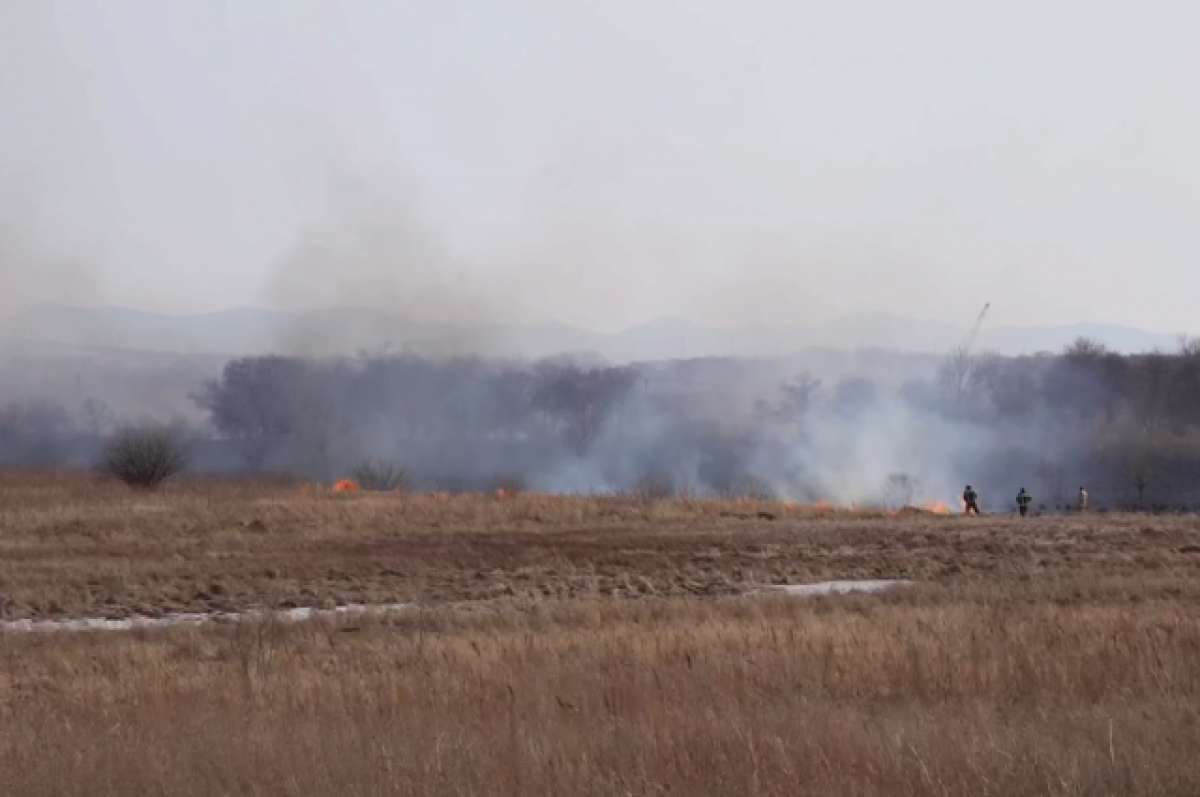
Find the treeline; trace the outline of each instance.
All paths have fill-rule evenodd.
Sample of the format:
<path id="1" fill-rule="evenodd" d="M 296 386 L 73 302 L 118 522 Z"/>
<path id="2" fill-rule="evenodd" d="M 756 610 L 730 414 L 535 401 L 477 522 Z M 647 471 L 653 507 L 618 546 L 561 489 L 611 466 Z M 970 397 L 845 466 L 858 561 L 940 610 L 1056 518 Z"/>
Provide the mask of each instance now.
<path id="1" fill-rule="evenodd" d="M 636 369 L 548 361 L 533 366 L 475 359 L 433 360 L 412 356 L 392 356 L 330 362 L 265 355 L 229 361 L 220 377 L 205 383 L 192 397 L 205 412 L 216 436 L 234 442 L 248 467 L 259 469 L 283 452 L 306 471 L 327 475 L 356 455 L 368 458 L 394 458 L 433 445 L 463 450 L 464 443 L 527 441 L 558 444 L 583 457 L 635 388 L 638 377 Z"/>
<path id="2" fill-rule="evenodd" d="M 1058 356 L 1044 354 L 1011 358 L 987 352 L 973 356 L 960 350 L 949 357 L 940 369 L 937 386 L 945 410 L 965 417 L 1015 419 L 1042 415 L 1082 424 L 1127 420 L 1146 430 L 1168 430 L 1179 433 L 1200 427 L 1200 339 L 1182 339 L 1178 351 L 1125 355 L 1112 352 L 1093 339 L 1079 339 Z"/>
<path id="3" fill-rule="evenodd" d="M 697 360 L 628 367 L 560 359 L 536 363 L 391 355 L 328 361 L 265 355 L 231 360 L 216 377 L 196 386 L 177 418 L 163 418 L 194 448 L 193 468 L 221 472 L 284 472 L 322 480 L 347 475 L 365 461 L 393 463 L 423 482 L 477 488 L 502 479 L 523 479 L 552 490 L 618 489 L 642 481 L 705 493 L 749 488 L 791 497 L 867 500 L 905 482 L 942 496 L 966 480 L 1000 495 L 1028 485 L 1047 501 L 1060 500 L 1073 489 L 1067 482 L 1087 479 L 1094 494 L 1128 492 L 1131 500 L 1175 501 L 1187 488 L 1200 462 L 1200 343 L 1184 340 L 1177 351 L 1124 356 L 1082 339 L 1060 354 L 1014 357 L 954 351 L 937 370 L 899 385 L 873 378 L 870 373 L 842 374 L 828 383 L 819 373 L 780 374 L 777 363 L 748 360 Z M 93 397 L 72 408 L 45 398 L 0 407 L 0 465 L 87 465 L 104 439 L 122 428 L 151 420 L 124 417 Z"/>
<path id="4" fill-rule="evenodd" d="M 998 427 L 1041 454 L 1036 472 L 1052 502 L 1064 500 L 1064 470 L 1100 483 L 1107 494 L 1126 495 L 1138 504 L 1164 506 L 1200 502 L 1200 353 L 1200 339 L 1181 339 L 1176 351 L 1124 355 L 1113 352 L 1096 340 L 1081 338 L 1058 355 L 1040 355 L 1011 358 L 985 352 L 973 357 L 960 350 L 946 359 L 927 395 L 945 415 L 969 424 Z"/>

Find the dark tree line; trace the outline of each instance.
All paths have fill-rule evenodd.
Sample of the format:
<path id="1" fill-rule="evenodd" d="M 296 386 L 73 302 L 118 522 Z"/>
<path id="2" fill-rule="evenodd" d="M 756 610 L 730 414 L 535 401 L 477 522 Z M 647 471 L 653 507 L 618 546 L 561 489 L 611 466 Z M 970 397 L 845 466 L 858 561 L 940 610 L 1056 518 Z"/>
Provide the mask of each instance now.
<path id="1" fill-rule="evenodd" d="M 1178 433 L 1200 428 L 1200 345 L 1191 340 L 1182 341 L 1177 351 L 1126 355 L 1111 352 L 1097 341 L 1081 338 L 1059 355 L 1044 354 L 1011 358 L 985 352 L 974 357 L 959 351 L 946 360 L 939 372 L 937 383 L 942 410 L 969 419 L 1019 419 L 1035 415 L 1050 415 L 1066 423 L 1082 425 L 1126 420 L 1145 430 L 1168 430 Z"/>
<path id="2" fill-rule="evenodd" d="M 545 362 L 532 369 L 514 364 L 473 359 L 433 360 L 410 356 L 390 356 L 328 363 L 275 356 L 242 358 L 229 362 L 220 377 L 207 382 L 193 399 L 206 412 L 217 435 L 237 443 L 251 467 L 260 467 L 273 452 L 288 442 L 298 443 L 319 460 L 331 452 L 333 437 L 384 435 L 387 445 L 400 449 L 416 441 L 554 438 L 580 456 L 585 455 L 616 414 L 637 383 L 637 372 L 631 368 L 585 367 L 569 363 Z"/>
<path id="3" fill-rule="evenodd" d="M 837 379 L 832 371 L 771 382 L 772 363 L 747 360 L 686 361 L 671 365 L 612 367 L 559 359 L 536 363 L 391 355 L 320 361 L 280 356 L 244 357 L 227 362 L 219 374 L 191 391 L 194 425 L 174 423 L 175 434 L 195 440 L 197 467 L 219 470 L 286 470 L 321 479 L 344 476 L 362 462 L 391 463 L 418 477 L 432 461 L 446 473 L 488 460 L 490 469 L 569 471 L 572 459 L 601 465 L 622 478 L 684 470 L 711 490 L 756 477 L 792 486 L 827 465 L 854 466 L 837 451 L 838 434 L 889 434 L 897 405 L 961 436 L 979 437 L 979 458 L 1003 459 L 1001 447 L 1021 448 L 1038 462 L 1013 468 L 1037 481 L 1041 495 L 1058 494 L 1090 460 L 1108 462 L 1139 497 L 1153 492 L 1163 472 L 1200 459 L 1200 342 L 1183 340 L 1176 351 L 1119 356 L 1092 340 L 1080 340 L 1059 354 L 1019 357 L 953 352 L 932 378 L 917 378 L 899 390 L 860 374 Z M 115 431 L 144 423 L 91 398 L 71 407 L 41 399 L 0 406 L 0 464 L 48 466 L 87 461 Z M 913 490 L 896 482 L 879 488 L 893 497 Z M 827 448 L 805 457 L 814 446 Z"/>
<path id="4" fill-rule="evenodd" d="M 1039 477 L 1055 500 L 1061 500 L 1065 491 L 1064 460 L 1089 463 L 1093 472 L 1107 469 L 1131 489 L 1139 502 L 1147 499 L 1147 488 L 1173 474 L 1176 492 L 1190 489 L 1200 463 L 1200 341 L 1182 339 L 1176 351 L 1123 355 L 1110 351 L 1096 340 L 1080 339 L 1060 354 L 1010 358 L 988 353 L 968 358 L 952 358 L 939 372 L 940 405 L 945 413 L 966 421 L 1009 428 L 1017 438 L 1050 452 L 1039 466 Z"/>

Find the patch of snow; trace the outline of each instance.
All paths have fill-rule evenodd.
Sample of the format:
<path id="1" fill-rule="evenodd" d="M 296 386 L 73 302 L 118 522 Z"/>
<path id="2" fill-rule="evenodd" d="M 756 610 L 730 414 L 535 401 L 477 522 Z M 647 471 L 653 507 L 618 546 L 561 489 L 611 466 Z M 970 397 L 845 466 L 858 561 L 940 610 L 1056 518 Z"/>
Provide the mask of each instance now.
<path id="1" fill-rule="evenodd" d="M 902 586 L 912 586 L 915 582 L 904 580 L 840 580 L 807 584 L 769 586 L 766 591 L 781 592 L 791 595 L 805 597 L 852 593 L 857 592 L 876 593 L 885 591 Z"/>
<path id="2" fill-rule="evenodd" d="M 107 631 L 147 630 L 220 623 L 232 623 L 248 620 L 271 618 L 284 622 L 294 623 L 334 617 L 393 613 L 417 608 L 414 603 L 369 605 L 355 604 L 328 609 L 302 607 L 282 610 L 258 610 L 238 613 L 228 612 L 179 613 L 155 617 L 138 616 L 118 619 L 96 618 L 85 618 L 58 620 L 30 620 L 0 621 L 0 633 Z"/>
<path id="3" fill-rule="evenodd" d="M 368 605 L 354 604 L 325 609 L 304 607 L 280 610 L 256 610 L 244 612 L 206 612 L 170 614 L 159 617 L 137 616 L 119 619 L 87 618 L 56 620 L 18 620 L 0 621 L 0 633 L 115 631 L 149 630 L 222 623 L 233 623 L 270 617 L 283 622 L 292 623 L 347 616 L 376 615 L 414 610 L 418 605 L 409 603 Z M 842 580 L 795 585 L 777 585 L 764 588 L 765 592 L 780 592 L 795 596 L 806 597 L 853 593 L 857 592 L 876 593 L 916 583 L 904 580 Z"/>

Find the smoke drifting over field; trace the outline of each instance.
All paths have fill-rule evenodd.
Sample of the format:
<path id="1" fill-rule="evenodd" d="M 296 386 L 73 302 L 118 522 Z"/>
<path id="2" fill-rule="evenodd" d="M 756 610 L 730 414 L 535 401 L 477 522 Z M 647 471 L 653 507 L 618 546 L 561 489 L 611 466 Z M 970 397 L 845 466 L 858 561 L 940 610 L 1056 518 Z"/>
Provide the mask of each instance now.
<path id="1" fill-rule="evenodd" d="M 532 323 L 567 290 L 586 294 L 605 271 L 585 258 L 587 279 L 571 286 L 573 270 L 555 267 L 580 255 L 561 236 L 558 257 L 522 256 L 489 271 L 469 262 L 426 220 L 396 182 L 339 176 L 322 185 L 317 211 L 280 258 L 263 298 L 286 307 L 368 306 L 461 332 L 430 351 L 366 352 L 351 358 L 330 356 L 347 345 L 298 324 L 277 341 L 283 354 L 226 361 L 157 355 L 134 364 L 78 360 L 54 368 L 29 360 L 8 360 L 0 404 L 0 464 L 48 466 L 89 465 L 104 438 L 125 423 L 173 422 L 193 450 L 193 471 L 213 473 L 284 473 L 325 483 L 357 475 L 363 480 L 403 470 L 406 487 L 429 490 L 529 489 L 547 492 L 736 495 L 851 504 L 956 503 L 964 484 L 974 484 L 993 507 L 1005 507 L 1021 485 L 1046 504 L 1067 504 L 1078 482 L 1088 482 L 1097 501 L 1146 503 L 1188 500 L 1182 487 L 1199 461 L 1192 438 L 1200 422 L 1200 361 L 1191 342 L 1174 355 L 1119 356 L 1086 341 L 1060 356 L 1010 358 L 956 352 L 946 359 L 869 350 L 851 354 L 812 351 L 789 359 L 681 359 L 612 366 L 587 355 L 535 361 L 482 358 L 498 323 Z"/>
<path id="2" fill-rule="evenodd" d="M 589 251 L 587 231 L 620 230 L 626 256 L 667 246 L 668 240 L 605 218 L 587 203 L 551 216 L 559 233 L 490 270 L 468 262 L 422 213 L 400 182 L 387 177 L 367 179 L 340 172 L 321 184 L 314 213 L 279 259 L 262 299 L 285 308 L 370 306 L 399 317 L 461 329 L 460 337 L 441 340 L 442 353 L 367 353 L 348 359 L 328 356 L 346 345 L 300 325 L 287 330 L 277 345 L 287 356 L 251 357 L 220 363 L 158 356 L 131 367 L 74 362 L 74 378 L 27 379 L 53 370 L 31 362 L 10 362 L 10 385 L 19 374 L 22 389 L 0 393 L 0 463 L 20 465 L 88 465 L 103 439 L 125 423 L 171 422 L 190 440 L 194 470 L 215 473 L 285 473 L 326 483 L 376 468 L 403 469 L 409 487 L 433 490 L 525 489 L 577 493 L 633 491 L 651 496 L 724 494 L 866 504 L 936 501 L 951 504 L 966 481 L 999 495 L 1015 492 L 1040 463 L 1077 457 L 1081 437 L 1063 433 L 1016 439 L 1013 431 L 1048 425 L 1050 397 L 1016 414 L 1001 405 L 1030 363 L 986 361 L 990 376 L 969 383 L 948 378 L 930 358 L 878 353 L 816 356 L 789 360 L 685 359 L 614 367 L 585 356 L 533 362 L 467 356 L 487 348 L 490 323 L 535 323 L 571 291 L 580 296 L 603 286 L 605 257 Z M 1089 404 L 1090 382 L 1067 398 Z M 638 286 L 616 285 L 603 289 L 636 296 Z M 1052 364 L 1040 363 L 1038 372 L 1057 373 Z"/>
<path id="3" fill-rule="evenodd" d="M 679 360 L 614 367 L 577 357 L 531 362 L 463 358 L 437 359 L 401 354 L 335 359 L 252 357 L 228 361 L 214 379 L 176 367 L 168 380 L 180 402 L 140 420 L 174 421 L 193 449 L 193 471 L 230 474 L 283 473 L 328 484 L 341 477 L 370 480 L 384 470 L 404 471 L 403 485 L 412 489 L 485 491 L 525 489 L 564 493 L 636 492 L 652 498 L 682 494 L 747 496 L 866 505 L 942 502 L 954 508 L 964 483 L 976 485 L 990 508 L 1008 508 L 1018 487 L 1030 488 L 1038 504 L 1067 505 L 1080 482 L 1086 482 L 1097 504 L 1187 503 L 1200 452 L 1195 443 L 1200 367 L 1193 345 L 1174 355 L 1117 356 L 1083 343 L 1063 356 L 1024 358 L 958 355 L 941 361 L 877 352 L 777 360 L 721 359 Z M 77 466 L 90 464 L 103 437 L 139 415 L 94 395 L 81 404 L 50 396 L 10 404 L 0 411 L 0 461 L 8 465 Z"/>
<path id="4" fill-rule="evenodd" d="M 650 494 L 754 494 L 806 501 L 870 504 L 935 501 L 957 506 L 956 495 L 970 482 L 998 503 L 1024 485 L 1048 502 L 1068 502 L 1068 481 L 1107 480 L 1114 496 L 1128 497 L 1128 453 L 1146 412 L 1144 362 L 1085 347 L 1065 357 L 1007 359 L 959 352 L 944 361 L 878 352 L 803 360 L 682 360 L 613 367 L 583 358 L 528 362 L 470 357 L 486 348 L 489 323 L 535 322 L 554 306 L 580 258 L 592 280 L 604 273 L 569 236 L 544 238 L 562 244 L 554 267 L 532 250 L 491 270 L 468 262 L 420 211 L 419 204 L 398 179 L 336 172 L 318 185 L 316 212 L 278 262 L 263 299 L 283 307 L 359 306 L 383 308 L 402 318 L 457 326 L 461 336 L 441 341 L 444 357 L 394 353 L 335 360 L 323 356 L 346 346 L 302 325 L 288 330 L 279 349 L 292 355 L 231 361 L 220 378 L 195 388 L 192 404 L 211 439 L 199 444 L 198 467 L 221 471 L 282 471 L 330 483 L 368 461 L 405 469 L 409 482 L 422 489 L 492 490 L 504 485 L 554 492 L 639 491 Z M 1187 381 L 1192 359 L 1181 355 L 1175 380 Z M 633 251 L 650 243 L 626 229 Z M 1179 416 L 1176 429 L 1190 430 L 1191 418 Z"/>

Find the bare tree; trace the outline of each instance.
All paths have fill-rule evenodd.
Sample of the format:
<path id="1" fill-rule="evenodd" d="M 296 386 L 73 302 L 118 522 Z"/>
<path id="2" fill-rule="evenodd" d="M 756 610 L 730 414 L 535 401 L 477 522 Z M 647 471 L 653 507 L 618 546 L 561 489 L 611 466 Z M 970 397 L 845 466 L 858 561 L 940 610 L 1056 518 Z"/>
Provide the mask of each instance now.
<path id="1" fill-rule="evenodd" d="M 1004 357 L 993 351 L 985 351 L 978 356 L 970 386 L 971 399 L 980 407 L 984 408 L 1002 417 L 1017 417 L 1029 413 L 1036 407 L 1037 389 L 1031 358 L 1024 357 L 1012 359 Z"/>
<path id="2" fill-rule="evenodd" d="M 239 358 L 226 364 L 220 379 L 210 380 L 191 399 L 209 414 L 211 423 L 218 432 L 239 442 L 248 465 L 257 469 L 276 446 L 295 429 L 293 390 L 301 363 L 281 356 Z"/>
<path id="3" fill-rule="evenodd" d="M 1137 495 L 1138 503 L 1144 502 L 1144 495 L 1152 474 L 1148 460 L 1143 459 L 1139 459 L 1130 463 L 1130 469 L 1129 473 Z"/>
<path id="4" fill-rule="evenodd" d="M 1098 339 L 1086 336 L 1080 336 L 1064 348 L 1064 355 L 1068 360 L 1083 361 L 1096 361 L 1101 359 L 1109 353 L 1107 346 Z"/>
<path id="5" fill-rule="evenodd" d="M 1180 335 L 1176 354 L 1170 359 L 1172 363 L 1168 404 L 1175 428 L 1179 431 L 1200 427 L 1200 337 L 1191 337 Z"/>
<path id="6" fill-rule="evenodd" d="M 1146 491 L 1155 478 L 1157 470 L 1157 462 L 1153 445 L 1144 434 L 1138 434 L 1133 438 L 1125 441 L 1121 451 L 1121 465 L 1139 504 L 1145 501 Z"/>
<path id="7" fill-rule="evenodd" d="M 1085 434 L 1101 416 L 1110 421 L 1115 417 L 1122 379 L 1122 371 L 1113 364 L 1121 359 L 1094 338 L 1081 337 L 1065 348 L 1061 357 L 1049 361 L 1042 375 L 1039 392 L 1049 414 L 1055 417 L 1058 425 L 1072 434 Z"/>
<path id="8" fill-rule="evenodd" d="M 814 403 L 818 391 L 822 385 L 822 381 L 805 372 L 779 385 L 779 399 L 774 404 L 760 400 L 756 405 L 760 417 L 792 426 L 798 431 L 802 430 L 805 421 Z"/>
<path id="9" fill-rule="evenodd" d="M 1176 339 L 1176 352 L 1180 357 L 1189 358 L 1200 357 L 1200 336 L 1192 336 L 1185 334 L 1179 334 Z"/>
<path id="10" fill-rule="evenodd" d="M 1171 370 L 1172 364 L 1169 355 L 1157 351 L 1137 356 L 1133 361 L 1131 390 L 1132 394 L 1131 408 L 1142 431 L 1148 434 L 1153 434 L 1163 429 L 1171 420 L 1171 410 L 1173 382 Z"/>
<path id="11" fill-rule="evenodd" d="M 629 394 L 637 380 L 637 372 L 630 368 L 594 368 L 586 370 L 574 365 L 543 364 L 538 373 L 538 382 L 532 394 L 532 405 L 561 429 L 567 441 L 578 455 L 583 456 L 595 441 L 620 404 Z"/>
<path id="12" fill-rule="evenodd" d="M 938 383 L 949 408 L 956 411 L 962 411 L 966 407 L 971 385 L 971 379 L 976 360 L 965 346 L 958 346 L 943 361 L 938 370 Z"/>

